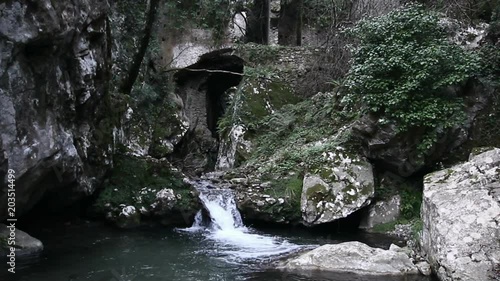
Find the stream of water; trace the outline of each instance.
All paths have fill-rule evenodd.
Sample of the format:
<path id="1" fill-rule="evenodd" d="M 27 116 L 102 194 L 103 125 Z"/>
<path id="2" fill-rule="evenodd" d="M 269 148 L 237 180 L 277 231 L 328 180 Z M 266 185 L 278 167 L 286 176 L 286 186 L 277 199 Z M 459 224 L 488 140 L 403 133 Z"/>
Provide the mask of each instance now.
<path id="1" fill-rule="evenodd" d="M 272 261 L 291 253 L 328 243 L 337 243 L 349 240 L 358 240 L 374 246 L 387 248 L 394 241 L 384 236 L 374 236 L 366 235 L 356 236 L 350 235 L 346 237 L 314 234 L 301 229 L 271 229 L 264 232 L 245 226 L 237 209 L 232 191 L 209 187 L 201 181 L 198 186 L 205 212 L 200 211 L 192 227 L 183 229 L 175 229 L 158 226 L 147 226 L 131 230 L 119 230 L 100 223 L 82 221 L 76 222 L 33 225 L 27 231 L 44 242 L 45 250 L 42 256 L 33 258 L 17 264 L 17 272 L 14 276 L 3 270 L 0 274 L 0 280 L 39 281 L 203 281 L 226 281 L 255 280 L 270 281 L 297 280 L 348 281 L 383 281 L 375 278 L 361 279 L 351 276 L 328 275 L 303 277 L 297 275 L 282 273 L 272 268 Z M 421 281 L 429 281 L 423 277 Z"/>
<path id="2" fill-rule="evenodd" d="M 200 199 L 204 207 L 208 212 L 209 221 L 203 218 L 201 209 L 196 216 L 194 224 L 191 228 L 180 230 L 191 233 L 200 233 L 207 241 L 212 241 L 218 245 L 217 255 L 225 261 L 229 263 L 250 262 L 258 262 L 263 260 L 267 260 L 303 249 L 308 246 L 294 244 L 281 237 L 261 234 L 259 232 L 244 226 L 241 216 L 237 208 L 232 190 L 224 189 L 210 188 L 206 182 L 197 182 L 197 188 L 200 193 Z"/>

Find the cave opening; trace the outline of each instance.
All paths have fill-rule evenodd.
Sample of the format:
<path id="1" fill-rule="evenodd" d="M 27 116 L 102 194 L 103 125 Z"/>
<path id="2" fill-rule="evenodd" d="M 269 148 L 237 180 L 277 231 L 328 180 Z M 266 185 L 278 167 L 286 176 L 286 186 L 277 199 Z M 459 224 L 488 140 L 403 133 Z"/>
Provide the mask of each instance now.
<path id="1" fill-rule="evenodd" d="M 220 118 L 224 115 L 227 103 L 227 91 L 232 87 L 239 85 L 243 77 L 244 63 L 243 59 L 233 54 L 234 49 L 228 48 L 210 52 L 202 55 L 196 64 L 191 65 L 180 71 L 175 75 L 177 86 L 180 88 L 193 87 L 197 88 L 197 95 L 204 95 L 204 97 L 192 97 L 195 99 L 205 100 L 206 126 L 211 132 L 213 138 L 218 138 L 217 125 Z M 185 95 L 183 99 L 189 99 Z"/>
<path id="2" fill-rule="evenodd" d="M 188 131 L 174 148 L 174 152 L 170 160 L 189 175 L 192 171 L 196 174 L 214 170 L 217 159 L 220 138 L 218 130 L 218 123 L 225 113 L 228 103 L 228 90 L 240 84 L 243 78 L 244 60 L 233 54 L 234 49 L 228 48 L 210 52 L 201 56 L 197 62 L 175 73 L 176 92 L 182 99 L 184 103 L 183 111 L 189 121 L 190 126 Z"/>
<path id="3" fill-rule="evenodd" d="M 218 123 L 220 119 L 225 113 L 228 101 L 227 91 L 232 87 L 237 86 L 241 81 L 241 76 L 236 75 L 232 74 L 222 73 L 212 74 L 207 80 L 206 84 L 206 103 L 207 121 L 207 125 L 208 129 L 212 132 L 212 137 L 219 139 L 218 128 Z"/>

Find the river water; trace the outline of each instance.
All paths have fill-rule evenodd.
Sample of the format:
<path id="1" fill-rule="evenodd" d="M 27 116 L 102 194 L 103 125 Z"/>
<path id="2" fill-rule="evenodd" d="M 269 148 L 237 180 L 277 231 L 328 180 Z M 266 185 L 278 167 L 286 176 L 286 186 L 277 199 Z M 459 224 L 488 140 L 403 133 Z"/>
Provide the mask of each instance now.
<path id="1" fill-rule="evenodd" d="M 176 229 L 157 226 L 148 226 L 132 230 L 119 230 L 100 223 L 86 222 L 67 224 L 42 225 L 30 233 L 44 242 L 45 250 L 42 256 L 33 258 L 18 264 L 16 276 L 0 273 L 0 280 L 43 281 L 141 281 L 170 281 L 247 280 L 280 281 L 284 280 L 379 281 L 388 279 L 361 278 L 356 276 L 339 276 L 327 275 L 303 277 L 296 275 L 283 273 L 273 269 L 272 262 L 283 256 L 324 244 L 352 240 L 362 241 L 370 245 L 387 248 L 392 240 L 382 236 L 364 235 L 333 236 L 325 234 L 317 235 L 301 229 L 274 229 L 263 232 L 244 225 L 234 203 L 234 199 L 229 191 L 205 189 L 200 196 L 207 212 L 199 212 L 192 227 L 184 229 Z M 421 281 L 429 281 L 423 277 Z"/>

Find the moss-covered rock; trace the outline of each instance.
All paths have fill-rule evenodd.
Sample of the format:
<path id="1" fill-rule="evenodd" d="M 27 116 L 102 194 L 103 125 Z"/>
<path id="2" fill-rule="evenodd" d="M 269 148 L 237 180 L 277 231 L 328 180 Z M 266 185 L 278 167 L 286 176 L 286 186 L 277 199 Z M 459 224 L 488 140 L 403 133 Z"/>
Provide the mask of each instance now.
<path id="1" fill-rule="evenodd" d="M 252 120 L 254 129 L 251 135 L 253 148 L 248 154 L 247 158 L 238 169 L 227 173 L 226 177 L 231 183 L 231 179 L 243 177 L 247 179 L 245 184 L 235 183 L 240 195 L 240 208 L 246 217 L 267 221 L 298 223 L 307 218 L 304 223 L 309 225 L 318 219 L 311 217 L 323 214 L 324 208 L 305 211 L 304 205 L 301 212 L 301 198 L 304 175 L 313 174 L 322 178 L 328 188 L 323 191 L 310 189 L 311 196 L 319 199 L 312 206 L 321 202 L 335 205 L 336 211 L 345 213 L 331 216 L 331 220 L 317 221 L 322 223 L 344 217 L 369 203 L 369 198 L 373 197 L 373 176 L 370 163 L 353 153 L 355 142 L 351 140 L 349 124 L 351 117 L 336 112 L 337 93 L 321 93 L 309 99 L 293 104 L 284 104 L 279 108 L 269 112 L 259 120 Z M 275 203 L 280 199 L 284 202 L 283 206 Z M 316 213 L 309 216 L 304 213 Z"/>
<path id="2" fill-rule="evenodd" d="M 302 177 L 290 176 L 288 177 L 282 177 L 268 181 L 262 182 L 255 181 L 248 187 L 241 186 L 237 187 L 237 203 L 240 211 L 245 219 L 255 220 L 283 224 L 297 224 L 301 222 L 300 205 L 300 196 L 302 188 Z"/>
<path id="3" fill-rule="evenodd" d="M 325 161 L 323 165 L 317 168 L 322 176 L 315 174 L 307 174 L 304 178 L 301 200 L 301 210 L 304 223 L 310 225 L 326 223 L 345 217 L 365 206 L 369 205 L 374 195 L 374 181 L 372 168 L 371 164 L 359 157 L 351 157 L 340 147 L 335 150 L 324 153 Z"/>
<path id="4" fill-rule="evenodd" d="M 150 218 L 157 219 L 164 223 L 171 224 L 189 225 L 200 206 L 196 192 L 183 179 L 183 175 L 179 172 L 165 159 L 160 160 L 152 158 L 142 158 L 126 155 L 115 155 L 115 166 L 109 179 L 105 184 L 93 207 L 93 211 L 121 227 L 125 227 L 138 225 L 140 220 Z"/>
<path id="5" fill-rule="evenodd" d="M 230 96 L 230 104 L 224 117 L 219 122 L 218 126 L 221 133 L 221 143 L 218 158 L 218 162 L 216 166 L 220 169 L 226 169 L 234 167 L 248 159 L 251 153 L 252 147 L 252 139 L 259 134 L 257 127 L 259 122 L 264 118 L 272 114 L 287 104 L 294 104 L 301 100 L 289 86 L 279 79 L 268 80 L 257 77 L 249 76 L 243 80 L 239 86 Z"/>

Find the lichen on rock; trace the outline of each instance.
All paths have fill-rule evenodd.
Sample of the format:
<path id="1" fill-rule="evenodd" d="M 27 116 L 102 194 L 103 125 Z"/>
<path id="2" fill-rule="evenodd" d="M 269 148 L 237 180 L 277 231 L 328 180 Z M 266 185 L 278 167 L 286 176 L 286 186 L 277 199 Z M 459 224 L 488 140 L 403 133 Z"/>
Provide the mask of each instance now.
<path id="1" fill-rule="evenodd" d="M 374 181 L 372 168 L 371 164 L 366 161 L 359 158 L 350 158 L 343 148 L 339 147 L 335 150 L 322 153 L 325 161 L 321 166 L 322 176 L 315 174 L 305 174 L 301 199 L 301 208 L 305 224 L 318 224 L 330 222 L 338 219 L 347 217 L 350 214 L 370 204 L 371 199 L 374 195 Z"/>
<path id="2" fill-rule="evenodd" d="M 421 239 L 422 248 L 435 272 L 441 280 L 489 280 L 500 259 L 499 229 L 500 217 L 500 201 L 498 195 L 500 188 L 500 149 L 495 148 L 477 155 L 472 155 L 468 162 L 429 174 L 425 177 L 422 212 L 423 228 Z"/>

